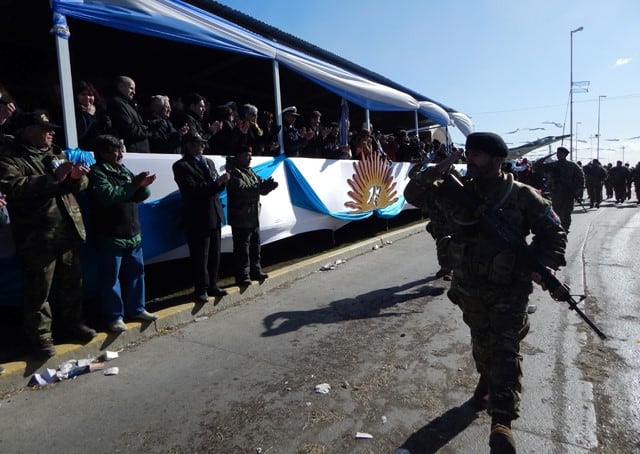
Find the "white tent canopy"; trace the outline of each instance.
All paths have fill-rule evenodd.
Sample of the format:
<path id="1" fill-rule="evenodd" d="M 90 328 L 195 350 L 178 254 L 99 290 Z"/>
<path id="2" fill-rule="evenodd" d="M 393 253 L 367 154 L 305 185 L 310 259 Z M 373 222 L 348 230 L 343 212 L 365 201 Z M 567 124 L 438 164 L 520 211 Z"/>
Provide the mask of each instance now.
<path id="1" fill-rule="evenodd" d="M 444 127 L 453 124 L 446 110 L 432 102 L 416 100 L 413 96 L 396 89 L 368 79 L 358 74 L 269 39 L 220 17 L 179 0 L 51 0 L 54 13 L 131 32 L 234 52 L 271 60 L 287 67 L 342 97 L 368 110 L 381 111 L 417 111 L 430 120 Z M 277 64 L 273 73 L 277 78 Z"/>

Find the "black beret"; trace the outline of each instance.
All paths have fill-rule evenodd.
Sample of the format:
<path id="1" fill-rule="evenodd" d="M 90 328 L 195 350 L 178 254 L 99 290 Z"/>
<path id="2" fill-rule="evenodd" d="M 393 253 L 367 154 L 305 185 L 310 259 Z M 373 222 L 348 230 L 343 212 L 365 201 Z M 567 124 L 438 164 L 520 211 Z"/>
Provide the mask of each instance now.
<path id="1" fill-rule="evenodd" d="M 557 152 L 564 153 L 566 155 L 568 155 L 570 153 L 568 149 L 562 146 L 557 148 Z"/>
<path id="2" fill-rule="evenodd" d="M 475 149 L 479 149 L 492 156 L 505 157 L 508 155 L 508 147 L 500 136 L 494 133 L 486 132 L 476 132 L 468 135 L 467 137 L 465 146 L 466 150 Z"/>
<path id="3" fill-rule="evenodd" d="M 243 145 L 237 145 L 234 150 L 234 154 L 236 157 L 241 154 L 246 153 L 252 153 L 252 148 L 251 146 Z"/>

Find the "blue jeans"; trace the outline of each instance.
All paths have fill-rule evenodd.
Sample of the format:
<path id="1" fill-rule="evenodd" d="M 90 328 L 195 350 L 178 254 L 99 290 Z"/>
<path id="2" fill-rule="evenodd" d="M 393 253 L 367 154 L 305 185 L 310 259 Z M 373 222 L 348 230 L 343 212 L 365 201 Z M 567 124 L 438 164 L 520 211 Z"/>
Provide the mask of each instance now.
<path id="1" fill-rule="evenodd" d="M 124 319 L 125 315 L 131 317 L 136 315 L 145 310 L 145 294 L 143 254 L 141 246 L 131 249 L 112 249 L 100 248 L 98 252 L 98 260 L 100 276 L 100 293 L 102 309 L 110 322 L 119 319 Z"/>

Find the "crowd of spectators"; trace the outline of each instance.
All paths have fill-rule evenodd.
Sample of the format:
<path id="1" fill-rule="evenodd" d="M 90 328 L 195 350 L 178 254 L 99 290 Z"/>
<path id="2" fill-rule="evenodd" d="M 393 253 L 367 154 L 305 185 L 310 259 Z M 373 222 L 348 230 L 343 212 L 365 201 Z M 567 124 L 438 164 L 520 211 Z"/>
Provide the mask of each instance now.
<path id="1" fill-rule="evenodd" d="M 420 163 L 437 162 L 448 157 L 448 147 L 432 138 L 430 133 L 412 134 L 403 130 L 387 135 L 365 123 L 360 130 L 351 130 L 346 138 L 340 136 L 341 125 L 336 121 L 323 122 L 323 114 L 315 109 L 305 119 L 295 105 L 282 109 L 282 144 L 274 114 L 249 103 L 241 105 L 231 101 L 215 106 L 195 91 L 173 100 L 162 94 L 153 95 L 142 109 L 136 102 L 136 82 L 126 75 L 115 78 L 110 97 L 104 98 L 90 81 L 79 80 L 74 87 L 79 148 L 94 152 L 97 163 L 89 169 L 84 162 L 70 162 L 55 141 L 59 127 L 44 110 L 22 111 L 6 89 L 0 85 L 0 224 L 11 226 L 22 273 L 30 285 L 23 290 L 24 328 L 36 354 L 46 357 L 55 355 L 51 329 L 52 313 L 48 303 L 51 290 L 57 290 L 62 322 L 71 336 L 83 342 L 91 340 L 97 332 L 85 324 L 82 308 L 82 283 L 79 247 L 87 238 L 76 194 L 87 189 L 91 203 L 91 218 L 100 271 L 100 304 L 107 328 L 116 333 L 127 329 L 124 319 L 152 321 L 157 317 L 144 308 L 144 269 L 137 205 L 149 196 L 149 188 L 156 176 L 147 171 L 134 176 L 123 164 L 124 152 L 182 154 L 172 168 L 183 199 L 186 234 L 193 268 L 195 298 L 201 302 L 227 294 L 217 284 L 220 255 L 220 229 L 226 222 L 217 194 L 227 187 L 229 222 L 233 231 L 236 284 L 243 285 L 269 277 L 260 267 L 259 198 L 277 188 L 277 182 L 262 179 L 250 169 L 251 156 L 285 156 L 327 159 L 369 159 L 375 155 L 387 160 Z M 591 204 L 599 207 L 603 185 L 617 204 L 631 197 L 631 184 L 634 180 L 639 201 L 640 163 L 632 169 L 619 163 L 603 167 L 595 160 L 584 167 Z M 525 159 L 506 165 L 503 170 L 515 173 L 517 179 L 545 191 L 544 175 Z M 206 153 L 236 157 L 225 173 L 220 175 Z"/>
<path id="2" fill-rule="evenodd" d="M 97 334 L 84 320 L 80 247 L 87 239 L 85 224 L 90 224 L 93 232 L 90 239 L 97 258 L 100 314 L 107 329 L 115 333 L 127 330 L 126 320 L 154 321 L 157 317 L 145 309 L 144 263 L 138 205 L 149 196 L 156 175 L 148 171 L 135 175 L 123 164 L 124 152 L 179 154 L 172 169 L 183 199 L 183 218 L 193 269 L 195 300 L 200 302 L 227 294 L 217 284 L 220 255 L 221 226 L 227 223 L 217 194 L 228 188 L 228 223 L 232 226 L 236 284 L 243 285 L 269 277 L 260 266 L 259 199 L 279 186 L 273 179 L 262 179 L 250 169 L 251 156 L 285 156 L 330 159 L 367 159 L 375 154 L 389 160 L 427 161 L 436 151 L 405 131 L 385 135 L 368 127 L 350 132 L 348 138 L 340 138 L 338 121 L 322 122 L 322 113 L 314 109 L 304 120 L 295 105 L 283 109 L 282 144 L 274 114 L 249 103 L 241 105 L 231 101 L 216 106 L 194 91 L 174 100 L 163 94 L 152 95 L 146 104 L 138 106 L 136 81 L 127 76 L 116 77 L 107 97 L 103 97 L 92 81 L 78 80 L 73 87 L 79 149 L 93 152 L 96 162 L 90 169 L 86 162 L 71 162 L 61 148 L 60 128 L 45 109 L 22 110 L 7 90 L 0 86 L 0 223 L 11 229 L 23 277 L 31 284 L 23 289 L 24 328 L 34 354 L 46 358 L 56 354 L 52 336 L 53 313 L 48 301 L 53 294 L 61 310 L 59 323 L 74 340 L 88 342 Z M 235 156 L 225 173 L 219 174 L 213 162 L 203 154 Z M 82 215 L 78 194 L 87 191 L 90 211 Z"/>
<path id="3" fill-rule="evenodd" d="M 189 132 L 195 132 L 208 141 L 204 154 L 231 155 L 237 145 L 251 146 L 253 156 L 273 156 L 282 153 L 289 157 L 300 157 L 330 159 L 365 159 L 374 152 L 391 161 L 412 162 L 432 161 L 440 145 L 428 132 L 417 134 L 402 130 L 384 133 L 364 123 L 360 129 L 348 127 L 348 138 L 339 137 L 340 125 L 337 117 L 327 121 L 319 110 L 309 110 L 305 116 L 295 105 L 282 109 L 282 126 L 276 125 L 274 113 L 249 103 L 239 105 L 234 100 L 216 104 L 197 92 L 189 92 L 173 99 L 165 94 L 155 94 L 143 100 L 138 99 L 136 80 L 127 76 L 117 76 L 110 87 L 104 87 L 105 97 L 91 81 L 76 80 L 73 87 L 79 149 L 93 151 L 96 136 L 109 134 L 122 139 L 126 152 L 179 154 L 181 138 Z M 11 115 L 18 107 L 9 96 L 10 103 L 4 103 L 13 110 L 4 109 L 6 119 L 0 115 L 0 128 L 3 133 L 12 135 Z M 282 144 L 278 141 L 281 127 L 283 135 Z M 7 102 L 8 92 L 0 86 Z M 62 145 L 60 136 L 55 143 Z"/>

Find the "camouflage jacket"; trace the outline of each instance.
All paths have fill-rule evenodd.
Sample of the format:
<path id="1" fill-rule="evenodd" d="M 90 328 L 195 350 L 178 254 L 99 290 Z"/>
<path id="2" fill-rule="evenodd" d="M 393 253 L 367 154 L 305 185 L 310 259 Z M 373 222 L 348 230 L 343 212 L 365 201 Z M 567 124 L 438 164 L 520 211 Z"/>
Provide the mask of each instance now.
<path id="1" fill-rule="evenodd" d="M 571 161 L 565 160 L 563 161 L 557 161 L 546 163 L 541 163 L 541 166 L 548 175 L 551 183 L 550 190 L 553 196 L 563 195 L 569 198 L 581 195 L 584 190 L 585 184 L 585 176 L 581 166 Z"/>
<path id="2" fill-rule="evenodd" d="M 55 177 L 54 170 L 60 161 L 65 161 L 66 157 L 62 150 L 55 146 L 44 152 L 27 143 L 17 140 L 3 148 L 0 154 L 0 190 L 7 195 L 7 203 L 14 232 L 14 237 L 18 248 L 65 244 L 71 241 L 84 241 L 86 237 L 85 229 L 79 205 L 74 195 L 87 188 L 89 179 L 85 176 L 78 180 L 71 180 L 70 176 L 61 182 Z"/>
<path id="3" fill-rule="evenodd" d="M 264 193 L 261 189 L 261 185 L 264 180 L 256 174 L 254 170 L 249 167 L 235 167 L 230 171 L 231 177 L 227 185 L 227 215 L 229 226 L 241 228 L 254 228 L 259 226 L 260 195 Z"/>
<path id="4" fill-rule="evenodd" d="M 437 202 L 447 219 L 447 230 L 450 234 L 447 247 L 447 255 L 448 265 L 453 269 L 454 279 L 470 286 L 488 288 L 518 288 L 527 293 L 531 292 L 531 269 L 525 259 L 501 242 L 496 240 L 495 236 L 478 228 L 477 212 L 470 212 L 457 205 L 440 189 L 437 193 Z M 564 256 L 567 239 L 557 216 L 553 211 L 549 202 L 530 186 L 514 181 L 511 174 L 503 174 L 489 184 L 481 185 L 472 179 L 463 179 L 465 187 L 485 202 L 487 207 L 495 212 L 498 218 L 520 237 L 524 240 L 532 233 L 533 235 L 529 246 L 536 257 L 546 266 L 556 269 L 566 264 Z M 438 187 L 442 180 L 437 176 L 435 170 L 428 169 L 433 184 Z"/>

